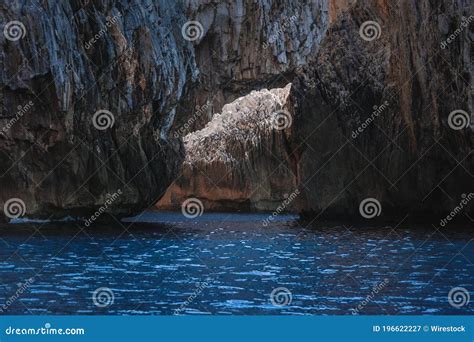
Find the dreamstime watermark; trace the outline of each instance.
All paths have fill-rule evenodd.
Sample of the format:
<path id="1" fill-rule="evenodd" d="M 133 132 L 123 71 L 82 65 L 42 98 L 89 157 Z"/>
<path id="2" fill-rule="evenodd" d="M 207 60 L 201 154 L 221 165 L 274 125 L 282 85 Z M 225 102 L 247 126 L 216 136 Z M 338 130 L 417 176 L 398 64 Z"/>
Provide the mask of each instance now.
<path id="1" fill-rule="evenodd" d="M 0 134 L 5 135 L 18 120 L 22 117 L 28 112 L 29 112 L 34 105 L 33 101 L 29 101 L 29 102 L 24 105 L 25 106 L 18 105 L 17 108 L 17 112 L 16 112 L 14 117 L 7 122 L 0 132 Z"/>
<path id="2" fill-rule="evenodd" d="M 451 112 L 448 116 L 448 124 L 451 129 L 456 130 L 461 130 L 466 128 L 470 126 L 470 119 L 469 115 L 466 111 L 458 109 Z"/>
<path id="3" fill-rule="evenodd" d="M 291 304 L 292 300 L 292 294 L 290 290 L 288 288 L 284 287 L 278 287 L 274 289 L 273 289 L 270 295 L 270 301 L 272 305 L 281 307 L 282 306 L 286 306 Z"/>
<path id="4" fill-rule="evenodd" d="M 442 49 L 446 49 L 448 45 L 454 41 L 462 32 L 464 29 L 468 27 L 470 23 L 474 20 L 474 16 L 470 15 L 468 18 L 464 17 L 462 17 L 460 26 L 445 40 L 441 42 L 440 46 Z"/>
<path id="5" fill-rule="evenodd" d="M 195 218 L 202 215 L 204 211 L 204 207 L 203 202 L 196 198 L 188 198 L 182 203 L 181 207 L 182 213 L 186 218 L 191 219 Z"/>
<path id="6" fill-rule="evenodd" d="M 383 281 L 377 284 L 373 287 L 371 291 L 360 304 L 358 304 L 356 308 L 351 308 L 350 310 L 354 316 L 355 315 L 356 315 L 373 300 L 376 295 L 386 287 L 389 283 L 389 279 L 385 278 Z"/>
<path id="7" fill-rule="evenodd" d="M 355 139 L 385 110 L 389 105 L 388 100 L 381 104 L 383 105 L 373 107 L 373 111 L 371 115 L 355 130 L 352 133 L 352 138 Z"/>
<path id="8" fill-rule="evenodd" d="M 196 283 L 196 287 L 191 295 L 187 298 L 185 302 L 181 304 L 179 308 L 175 309 L 173 315 L 179 315 L 184 310 L 203 292 L 205 288 L 207 288 L 212 281 L 210 278 L 205 281 L 200 283 Z"/>
<path id="9" fill-rule="evenodd" d="M 283 109 L 277 111 L 273 113 L 271 117 L 272 121 L 272 127 L 277 130 L 283 130 L 288 128 L 291 127 L 292 123 L 292 116 L 287 110 Z"/>
<path id="10" fill-rule="evenodd" d="M 116 201 L 122 194 L 122 190 L 118 189 L 117 191 L 112 194 L 107 195 L 103 205 L 99 207 L 99 209 L 93 214 L 92 214 L 90 218 L 86 219 L 84 224 L 87 228 L 88 227 L 101 215 L 108 209 L 110 205 Z"/>
<path id="11" fill-rule="evenodd" d="M 360 26 L 359 33 L 360 36 L 363 40 L 368 41 L 372 41 L 379 38 L 381 35 L 381 28 L 379 24 L 375 21 L 366 21 Z"/>
<path id="12" fill-rule="evenodd" d="M 19 21 L 15 20 L 7 23 L 4 27 L 3 33 L 6 39 L 10 41 L 17 41 L 20 39 L 24 38 L 26 34 L 26 29 L 23 23 Z"/>
<path id="13" fill-rule="evenodd" d="M 469 304 L 470 300 L 470 295 L 469 291 L 465 288 L 461 287 L 454 287 L 449 291 L 448 296 L 448 301 L 450 305 L 456 308 L 460 308 L 464 306 Z"/>
<path id="14" fill-rule="evenodd" d="M 5 334 L 8 335 L 85 335 L 85 329 L 81 328 L 53 328 L 50 323 L 45 323 L 44 327 L 36 328 L 17 328 L 10 326 L 5 329 Z"/>
<path id="15" fill-rule="evenodd" d="M 181 126 L 174 133 L 174 138 L 178 138 L 186 134 L 194 123 L 205 113 L 206 113 L 211 106 L 211 102 L 207 101 L 204 105 L 195 107 L 195 111 L 193 115 Z"/>
<path id="16" fill-rule="evenodd" d="M 360 215 L 365 218 L 370 219 L 375 218 L 375 217 L 380 215 L 382 210 L 381 204 L 380 203 L 377 199 L 373 198 L 366 198 L 360 202 L 359 209 Z"/>
<path id="17" fill-rule="evenodd" d="M 204 33 L 204 29 L 202 25 L 199 21 L 193 21 L 195 20 L 191 21 L 187 21 L 187 22 L 183 24 L 181 31 L 183 38 L 188 41 L 194 41 L 199 40 L 203 37 Z"/>
<path id="18" fill-rule="evenodd" d="M 300 193 L 299 189 L 296 189 L 296 190 L 286 197 L 282 203 L 276 208 L 277 209 L 262 222 L 263 226 L 266 227 L 280 214 L 287 209 Z"/>
<path id="19" fill-rule="evenodd" d="M 267 41 L 262 44 L 263 49 L 266 49 L 278 39 L 279 35 L 280 35 L 284 34 L 291 25 L 292 23 L 298 19 L 298 16 L 294 15 L 292 17 L 286 18 L 276 31 L 276 32 L 271 35 L 270 36 Z"/>
<path id="20" fill-rule="evenodd" d="M 112 305 L 114 303 L 115 297 L 114 293 L 111 288 L 105 287 L 100 287 L 95 290 L 92 295 L 92 300 L 95 306 L 102 308 Z"/>
<path id="21" fill-rule="evenodd" d="M 94 127 L 99 130 L 105 130 L 112 127 L 113 126 L 115 122 L 115 118 L 113 114 L 110 111 L 103 109 L 96 111 L 93 116 L 92 121 Z"/>
<path id="22" fill-rule="evenodd" d="M 6 300 L 5 304 L 1 305 L 0 308 L 0 313 L 2 313 L 6 311 L 29 287 L 30 285 L 34 283 L 35 279 L 32 277 L 25 281 L 25 283 L 22 283 L 18 284 L 18 288 L 14 294 Z"/>
<path id="23" fill-rule="evenodd" d="M 452 220 L 455 216 L 463 210 L 474 197 L 474 193 L 471 193 L 467 194 L 463 194 L 461 195 L 462 199 L 456 207 L 444 218 L 440 221 L 440 225 L 441 227 L 445 227 L 448 222 Z"/>
<path id="24" fill-rule="evenodd" d="M 295 74 L 302 78 L 304 82 L 304 85 L 310 89 L 314 89 L 323 83 L 322 82 L 318 77 L 317 79 L 316 75 L 311 78 L 308 75 L 306 71 L 305 73 L 305 67 L 304 65 L 300 65 L 294 69 Z"/>
<path id="25" fill-rule="evenodd" d="M 84 46 L 86 50 L 90 49 L 97 41 L 103 37 L 103 36 L 110 28 L 111 27 L 117 23 L 118 19 L 122 17 L 121 13 L 117 14 L 119 15 L 115 15 L 112 17 L 108 16 L 106 19 L 105 26 L 89 40 L 86 42 Z"/>
<path id="26" fill-rule="evenodd" d="M 18 198 L 9 198 L 4 204 L 3 210 L 5 215 L 6 216 L 11 219 L 14 219 L 22 217 L 26 212 L 26 207 L 25 203 L 22 199 Z"/>

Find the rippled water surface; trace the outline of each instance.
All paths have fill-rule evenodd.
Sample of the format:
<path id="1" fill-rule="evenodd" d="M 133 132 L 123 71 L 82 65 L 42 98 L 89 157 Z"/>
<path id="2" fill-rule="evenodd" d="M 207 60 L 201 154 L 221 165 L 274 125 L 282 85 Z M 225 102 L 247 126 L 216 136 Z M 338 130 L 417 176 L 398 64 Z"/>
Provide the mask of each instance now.
<path id="1" fill-rule="evenodd" d="M 474 292 L 474 244 L 472 228 L 435 230 L 432 226 L 368 227 L 327 223 L 307 224 L 287 215 L 265 228 L 261 222 L 267 215 L 215 214 L 203 215 L 197 220 L 186 220 L 179 214 L 148 213 L 140 218 L 141 222 L 124 222 L 82 230 L 79 223 L 49 223 L 7 225 L 0 227 L 0 313 L 7 314 L 316 314 L 351 314 L 358 305 L 360 314 L 474 314 L 474 300 L 458 309 L 450 305 L 447 296 L 452 287 L 463 287 Z M 110 288 L 115 298 L 112 304 L 102 308 L 93 304 L 93 291 L 101 287 Z M 278 298 L 289 305 L 275 306 L 269 298 L 273 290 L 281 287 L 289 289 Z M 32 284 L 24 284 L 32 276 Z"/>

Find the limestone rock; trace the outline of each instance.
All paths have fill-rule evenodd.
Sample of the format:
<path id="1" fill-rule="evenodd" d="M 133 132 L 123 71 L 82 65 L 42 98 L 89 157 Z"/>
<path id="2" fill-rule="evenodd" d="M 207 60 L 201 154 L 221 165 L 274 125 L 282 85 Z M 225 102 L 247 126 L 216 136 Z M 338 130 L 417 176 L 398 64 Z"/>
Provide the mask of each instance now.
<path id="1" fill-rule="evenodd" d="M 285 87 L 270 90 L 252 91 L 249 95 L 242 97 L 223 107 L 222 113 L 214 115 L 213 119 L 201 130 L 186 135 L 184 139 L 185 153 L 186 157 L 182 167 L 182 173 L 158 204 L 159 209 L 180 209 L 182 202 L 188 198 L 197 198 L 203 202 L 205 210 L 274 210 L 298 187 L 295 172 L 296 161 L 287 154 L 288 142 L 292 139 L 291 128 L 293 107 L 290 101 L 291 83 Z M 285 209 L 289 211 L 293 209 L 291 204 Z"/>

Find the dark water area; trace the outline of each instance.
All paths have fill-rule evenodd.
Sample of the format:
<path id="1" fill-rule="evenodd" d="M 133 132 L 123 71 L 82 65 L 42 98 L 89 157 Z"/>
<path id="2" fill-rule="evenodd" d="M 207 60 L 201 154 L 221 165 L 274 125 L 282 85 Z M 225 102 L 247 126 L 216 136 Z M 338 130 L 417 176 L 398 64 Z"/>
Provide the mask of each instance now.
<path id="1" fill-rule="evenodd" d="M 267 214 L 206 214 L 194 220 L 185 219 L 180 213 L 145 213 L 137 223 L 132 220 L 86 228 L 75 222 L 2 225 L 0 229 L 0 314 L 107 314 L 118 315 L 141 314 L 217 314 L 221 315 L 328 314 L 474 314 L 474 298 L 458 308 L 448 302 L 448 292 L 457 286 L 474 291 L 474 244 L 472 227 L 444 228 L 438 231 L 432 226 L 369 227 L 323 222 L 309 224 L 291 216 L 281 216 L 269 226 L 262 224 Z M 109 295 L 103 307 L 94 302 L 94 290 L 106 287 Z M 276 297 L 271 295 L 282 288 L 286 289 Z"/>

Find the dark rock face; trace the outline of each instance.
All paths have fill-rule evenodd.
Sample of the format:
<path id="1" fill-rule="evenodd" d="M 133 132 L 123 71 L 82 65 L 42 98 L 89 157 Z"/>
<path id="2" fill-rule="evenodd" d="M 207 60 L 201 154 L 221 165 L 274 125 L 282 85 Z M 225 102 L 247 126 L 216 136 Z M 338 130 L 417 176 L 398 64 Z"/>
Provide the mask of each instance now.
<path id="1" fill-rule="evenodd" d="M 295 69 L 307 64 L 314 56 L 327 28 L 329 19 L 326 0 L 299 1 L 287 0 L 280 1 L 264 0 L 226 0 L 222 1 L 210 0 L 186 0 L 188 18 L 199 22 L 202 26 L 201 35 L 193 42 L 196 56 L 196 62 L 200 70 L 199 85 L 193 88 L 185 103 L 178 107 L 176 130 L 181 136 L 204 127 L 210 120 L 214 113 L 220 113 L 223 106 L 255 90 L 285 87 L 293 78 Z M 198 111 L 203 107 L 202 113 L 192 124 L 189 129 L 181 129 L 189 119 L 191 107 Z"/>
<path id="2" fill-rule="evenodd" d="M 174 119 L 176 106 L 198 75 L 191 43 L 183 39 L 179 28 L 186 20 L 183 4 L 173 1 L 103 1 L 99 2 L 67 1 L 13 1 L 0 4 L 0 18 L 3 30 L 12 20 L 21 22 L 0 37 L 2 68 L 0 72 L 1 99 L 0 172 L 0 205 L 11 198 L 19 198 L 25 203 L 27 217 L 41 217 L 88 214 L 104 203 L 106 196 L 121 190 L 121 194 L 108 210 L 116 214 L 128 214 L 149 206 L 156 202 L 176 175 L 182 160 L 181 143 L 176 139 L 168 139 L 168 133 Z M 106 111 L 95 121 L 94 115 L 99 109 Z"/>
<path id="3" fill-rule="evenodd" d="M 359 206 L 368 197 L 380 202 L 380 219 L 425 219 L 428 215 L 438 221 L 474 192 L 471 185 L 474 169 L 472 154 L 473 136 L 471 127 L 457 130 L 450 127 L 448 116 L 455 110 L 464 110 L 463 118 L 471 114 L 470 87 L 469 27 L 465 25 L 469 11 L 462 1 L 450 3 L 439 1 L 423 4 L 407 1 L 398 3 L 349 0 L 325 3 L 321 10 L 328 11 L 322 39 L 296 70 L 297 77 L 281 72 L 293 81 L 289 111 L 293 117 L 293 125 L 285 131 L 290 133 L 289 148 L 272 144 L 268 131 L 251 128 L 256 141 L 272 148 L 272 153 L 264 149 L 249 162 L 246 154 L 225 134 L 216 134 L 214 140 L 204 140 L 200 149 L 208 154 L 200 159 L 198 149 L 189 149 L 182 175 L 159 204 L 176 208 L 187 197 L 194 196 L 203 199 L 208 209 L 235 208 L 239 209 L 258 208 L 274 209 L 284 198 L 281 194 L 292 192 L 297 183 L 302 194 L 297 199 L 299 211 L 314 217 L 361 217 Z M 233 168 L 213 165 L 222 150 L 232 151 L 232 159 L 239 165 Z M 286 166 L 290 171 L 283 177 L 272 178 L 269 172 L 257 174 L 255 170 L 268 170 Z M 472 202 L 462 209 L 464 220 L 472 217 Z M 261 184 L 271 196 L 255 196 Z M 199 133 L 194 131 L 184 139 L 191 142 Z M 251 121 L 243 115 L 241 124 L 248 128 Z M 272 154 L 280 155 L 277 164 L 271 165 Z M 450 44 L 443 43 L 454 32 L 458 32 Z M 266 60 L 279 63 L 276 55 Z"/>
<path id="4" fill-rule="evenodd" d="M 200 0 L 172 1 L 112 1 L 90 2 L 24 1 L 0 5 L 1 34 L 1 64 L 0 205 L 13 197 L 23 200 L 28 217 L 89 215 L 111 197 L 115 199 L 108 210 L 119 215 L 135 213 L 157 201 L 174 179 L 178 178 L 161 203 L 165 207 L 177 208 L 181 200 L 191 195 L 204 199 L 211 209 L 273 209 L 299 186 L 298 210 L 316 216 L 359 215 L 359 203 L 369 197 L 380 202 L 383 218 L 427 215 L 449 212 L 473 191 L 471 184 L 474 173 L 472 126 L 468 128 L 472 107 L 471 90 L 471 53 L 472 22 L 466 0 L 392 1 L 347 0 L 339 1 Z M 267 125 L 283 88 L 291 82 L 282 105 L 292 118 L 292 125 L 281 132 Z M 197 37 L 184 39 L 182 28 L 191 19 L 199 22 Z M 214 113 L 223 113 L 225 103 L 235 120 L 236 133 Z M 458 130 L 450 114 L 455 111 L 465 127 Z M 252 99 L 264 107 L 264 111 L 243 104 Z M 472 217 L 472 203 L 462 212 Z M 23 24 L 12 31 L 12 21 Z M 271 170 L 286 170 L 273 176 Z M 266 101 L 270 93 L 276 102 Z"/>
<path id="5" fill-rule="evenodd" d="M 470 47 L 472 31 L 462 25 L 461 17 L 469 18 L 468 3 L 461 1 L 439 1 L 426 2 L 410 1 L 358 1 L 335 18 L 322 43 L 314 63 L 305 69 L 304 75 L 295 80 L 294 85 L 298 92 L 294 93 L 295 110 L 293 150 L 300 160 L 299 167 L 302 193 L 300 207 L 314 216 L 359 215 L 359 203 L 366 198 L 376 198 L 381 204 L 381 218 L 403 218 L 407 215 L 414 219 L 429 216 L 439 221 L 443 214 L 452 211 L 468 194 L 473 193 L 474 160 L 473 155 L 473 131 L 468 122 L 472 112 L 470 62 Z M 359 30 L 363 23 L 370 20 L 375 21 L 380 25 L 380 37 L 369 41 L 362 39 Z M 464 129 L 450 128 L 449 114 L 455 110 L 463 110 Z M 460 27 L 460 32 L 452 42 L 443 47 L 443 42 Z M 471 202 L 463 211 L 466 219 L 472 218 L 473 206 Z"/>

